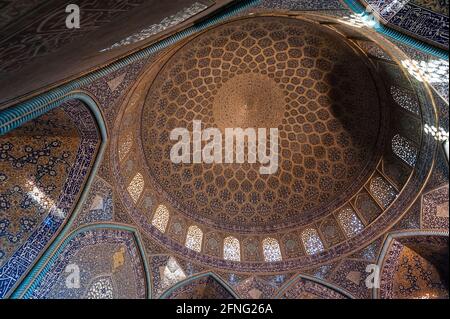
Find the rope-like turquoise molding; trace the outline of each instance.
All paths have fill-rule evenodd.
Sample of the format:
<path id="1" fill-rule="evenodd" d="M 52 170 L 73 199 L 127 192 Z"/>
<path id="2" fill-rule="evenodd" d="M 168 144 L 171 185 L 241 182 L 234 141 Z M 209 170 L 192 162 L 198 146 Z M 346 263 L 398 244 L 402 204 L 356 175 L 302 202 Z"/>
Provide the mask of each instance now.
<path id="1" fill-rule="evenodd" d="M 377 27 L 374 28 L 377 32 L 394 39 L 427 54 L 429 54 L 445 60 L 449 60 L 449 55 L 448 51 L 441 49 L 407 35 L 380 23 Z M 365 7 L 357 0 L 343 0 L 344 2 L 353 12 L 362 16 L 366 16 L 371 14 L 367 12 Z"/>
<path id="2" fill-rule="evenodd" d="M 148 57 L 157 52 L 185 38 L 201 31 L 239 13 L 239 12 L 259 3 L 262 0 L 244 0 L 225 9 L 214 16 L 206 19 L 145 48 L 119 60 L 103 68 L 65 84 L 24 102 L 0 111 L 0 136 L 3 135 L 27 122 L 40 116 L 59 106 L 61 100 L 70 93 L 126 66 Z"/>
<path id="3" fill-rule="evenodd" d="M 32 293 L 42 280 L 56 260 L 59 255 L 72 239 L 84 232 L 94 229 L 113 229 L 126 231 L 132 233 L 139 249 L 144 268 L 147 284 L 147 296 L 150 300 L 151 296 L 150 271 L 144 250 L 144 249 L 137 231 L 134 227 L 123 225 L 103 223 L 105 224 L 97 224 L 85 226 L 78 229 L 71 233 L 58 248 L 42 269 L 39 269 L 37 276 L 30 276 L 22 282 L 20 287 L 15 291 L 11 298 L 16 299 L 16 298 L 29 299 Z"/>
<path id="4" fill-rule="evenodd" d="M 82 92 L 75 93 L 69 94 L 58 101 L 53 102 L 58 105 L 68 100 L 77 99 L 85 103 L 94 116 L 95 120 L 100 132 L 101 138 L 100 146 L 94 163 L 74 209 L 69 219 L 57 236 L 43 254 L 34 265 L 29 272 L 15 289 L 11 295 L 11 298 L 18 298 L 22 295 L 29 284 L 38 274 L 59 244 L 65 237 L 67 233 L 82 207 L 86 199 L 99 167 L 102 161 L 108 140 L 106 126 L 100 110 L 98 106 L 90 96 Z"/>

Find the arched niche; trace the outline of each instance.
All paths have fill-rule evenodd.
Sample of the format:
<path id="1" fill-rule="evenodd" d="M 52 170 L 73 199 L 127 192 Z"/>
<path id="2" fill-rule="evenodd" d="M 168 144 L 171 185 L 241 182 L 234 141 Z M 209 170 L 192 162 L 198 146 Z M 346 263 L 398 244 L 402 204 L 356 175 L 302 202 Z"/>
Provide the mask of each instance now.
<path id="1" fill-rule="evenodd" d="M 380 282 L 379 288 L 375 287 L 373 290 L 373 297 L 376 299 L 435 299 L 448 298 L 448 275 L 449 259 L 448 232 L 424 231 L 417 231 L 413 232 L 399 232 L 388 235 L 377 263 L 380 271 Z"/>
<path id="2" fill-rule="evenodd" d="M 82 227 L 69 234 L 54 252 L 47 262 L 37 271 L 35 276 L 23 282 L 20 288 L 12 296 L 16 298 L 33 299 L 145 299 L 151 297 L 151 284 L 146 257 L 140 237 L 134 227 L 112 223 L 94 224 Z"/>
<path id="3" fill-rule="evenodd" d="M 299 274 L 292 279 L 283 286 L 278 292 L 275 297 L 281 299 L 353 299 L 353 296 L 349 293 L 341 289 L 323 281 L 306 275 Z"/>
<path id="4" fill-rule="evenodd" d="M 74 92 L 54 102 L 44 114 L 36 118 L 30 117 L 31 111 L 25 116 L 18 114 L 17 123 L 21 124 L 0 137 L 3 156 L 0 163 L 3 178 L 0 196 L 4 203 L 0 218 L 3 222 L 0 237 L 3 260 L 0 264 L 0 299 L 10 296 L 24 278 L 29 277 L 34 273 L 33 269 L 41 262 L 45 261 L 64 236 L 81 207 L 101 161 L 107 140 L 107 133 L 102 114 L 93 98 L 82 92 Z"/>
<path id="5" fill-rule="evenodd" d="M 161 299 L 239 299 L 236 294 L 226 283 L 213 273 L 209 272 L 193 276 L 177 284 L 161 295 Z"/>

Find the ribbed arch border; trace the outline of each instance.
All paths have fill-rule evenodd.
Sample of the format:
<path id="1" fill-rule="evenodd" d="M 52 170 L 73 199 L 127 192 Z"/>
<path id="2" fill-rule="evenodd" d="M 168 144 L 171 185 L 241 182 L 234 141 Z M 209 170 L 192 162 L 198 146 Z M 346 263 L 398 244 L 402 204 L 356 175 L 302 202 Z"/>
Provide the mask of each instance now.
<path id="1" fill-rule="evenodd" d="M 147 258 L 141 238 L 136 228 L 127 225 L 112 223 L 102 223 L 98 224 L 93 224 L 80 227 L 72 232 L 50 252 L 52 256 L 45 260 L 41 259 L 12 295 L 11 298 L 16 299 L 28 299 L 35 288 L 42 280 L 48 272 L 58 256 L 65 248 L 73 238 L 82 233 L 91 230 L 102 229 L 126 231 L 132 233 L 139 250 L 141 259 L 144 267 L 144 271 L 146 279 L 146 284 L 147 298 L 151 299 L 151 284 L 150 275 Z"/>
<path id="2" fill-rule="evenodd" d="M 297 279 L 303 279 L 311 281 L 321 285 L 327 288 L 335 291 L 349 298 L 350 299 L 355 299 L 354 296 L 345 290 L 341 288 L 320 279 L 307 275 L 301 274 L 297 274 L 285 284 L 281 287 L 275 295 L 274 298 L 277 299 L 281 299 L 282 295 L 286 291 L 294 284 L 299 280 Z"/>
<path id="3" fill-rule="evenodd" d="M 411 237 L 429 236 L 444 237 L 449 237 L 449 231 L 429 230 L 416 230 L 412 231 L 406 230 L 408 231 L 401 231 L 393 232 L 388 235 L 385 240 L 381 251 L 377 261 L 377 265 L 380 270 L 380 275 L 385 258 L 390 246 L 393 241 L 400 238 Z M 372 299 L 379 299 L 379 294 L 380 292 L 378 288 L 372 288 Z"/>
<path id="4" fill-rule="evenodd" d="M 77 202 L 68 220 L 65 224 L 62 230 L 59 231 L 58 235 L 20 283 L 13 291 L 10 297 L 15 298 L 23 294 L 25 288 L 33 278 L 37 276 L 40 269 L 47 261 L 60 243 L 66 235 L 81 209 L 86 199 L 99 167 L 102 161 L 105 150 L 107 145 L 108 137 L 104 119 L 98 105 L 90 95 L 84 92 L 79 91 L 77 92 L 73 92 L 56 101 L 52 102 L 52 106 L 51 109 L 61 106 L 64 102 L 71 100 L 79 100 L 85 104 L 92 114 L 96 122 L 100 135 L 100 146 L 93 165 L 90 171 Z M 35 117 L 31 117 L 30 120 L 35 118 L 45 113 L 44 112 Z M 26 122 L 26 119 L 19 126 Z"/>
<path id="5" fill-rule="evenodd" d="M 229 285 L 222 279 L 213 272 L 206 272 L 204 273 L 198 274 L 190 277 L 184 280 L 179 282 L 164 292 L 160 297 L 160 299 L 167 299 L 173 291 L 174 291 L 192 282 L 201 278 L 208 277 L 210 277 L 217 281 L 220 285 L 236 299 L 240 299 L 239 297 Z"/>

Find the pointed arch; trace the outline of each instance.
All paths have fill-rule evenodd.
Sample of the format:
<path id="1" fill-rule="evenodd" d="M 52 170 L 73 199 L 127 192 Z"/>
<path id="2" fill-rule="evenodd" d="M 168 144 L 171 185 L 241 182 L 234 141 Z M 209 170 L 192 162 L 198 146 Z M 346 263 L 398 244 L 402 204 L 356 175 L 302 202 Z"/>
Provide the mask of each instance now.
<path id="1" fill-rule="evenodd" d="M 398 231 L 390 233 L 386 238 L 377 261 L 377 269 L 379 269 L 379 281 L 380 288 L 374 287 L 372 290 L 372 299 L 378 299 L 382 298 L 383 289 L 385 294 L 387 293 L 385 283 L 387 283 L 384 277 L 386 276 L 386 271 L 390 271 L 392 272 L 395 267 L 393 267 L 396 260 L 400 255 L 399 250 L 403 244 L 402 242 L 407 241 L 411 239 L 419 244 L 424 251 L 431 256 L 434 255 L 434 251 L 427 248 L 430 243 L 430 238 L 443 239 L 448 243 L 449 231 L 416 230 L 418 231 Z M 448 263 L 448 246 L 444 249 L 447 253 L 446 259 Z M 427 239 L 423 245 L 419 243 L 423 241 L 420 238 Z M 408 243 L 403 246 L 409 247 Z M 390 267 L 390 269 L 386 268 Z"/>
<path id="2" fill-rule="evenodd" d="M 323 299 L 327 298 L 332 299 L 355 299 L 350 293 L 343 289 L 330 283 L 329 283 L 317 278 L 303 274 L 298 274 L 283 285 L 274 296 L 275 299 L 290 298 L 301 298 L 301 294 L 306 294 L 316 296 L 319 298 Z"/>
<path id="3" fill-rule="evenodd" d="M 183 299 L 190 298 L 213 299 L 239 299 L 238 295 L 234 291 L 228 284 L 213 272 L 207 272 L 201 274 L 195 275 L 174 285 L 161 295 L 160 299 Z M 201 286 L 209 289 L 196 289 L 194 288 Z M 198 295 L 199 291 L 210 295 Z"/>
<path id="4" fill-rule="evenodd" d="M 381 207 L 385 209 L 391 205 L 397 197 L 398 193 L 396 189 L 383 177 L 379 175 L 375 175 L 371 180 L 369 186 L 369 190 L 371 194 Z"/>
<path id="5" fill-rule="evenodd" d="M 148 263 L 142 240 L 137 230 L 133 227 L 125 225 L 113 223 L 104 223 L 100 224 L 94 224 L 82 227 L 75 230 L 69 234 L 51 254 L 48 259 L 45 260 L 41 259 L 26 278 L 22 281 L 20 285 L 14 292 L 11 297 L 14 299 L 27 299 L 32 298 L 35 291 L 46 279 L 47 274 L 53 274 L 53 267 L 58 266 L 57 263 L 59 261 L 58 257 L 65 253 L 72 241 L 89 232 L 100 231 L 121 231 L 125 233 L 129 233 L 132 237 L 136 245 L 138 256 L 142 265 L 145 279 L 145 290 L 146 298 L 151 299 L 151 280 Z M 90 236 L 91 238 L 96 236 Z"/>
<path id="6" fill-rule="evenodd" d="M 78 215 L 87 196 L 103 157 L 106 147 L 108 139 L 104 118 L 99 108 L 96 100 L 88 93 L 79 91 L 68 94 L 59 99 L 52 100 L 47 106 L 42 113 L 30 115 L 26 115 L 13 122 L 12 126 L 2 126 L 5 130 L 0 133 L 4 133 L 18 127 L 42 114 L 61 106 L 65 103 L 74 100 L 82 103 L 90 113 L 98 131 L 99 144 L 96 152 L 85 150 L 85 154 L 92 154 L 90 169 L 88 169 L 86 175 L 80 175 L 85 179 L 77 184 L 79 188 L 78 196 L 73 205 L 73 209 L 66 215 L 50 214 L 36 230 L 31 236 L 29 240 L 14 254 L 4 266 L 0 268 L 0 280 L 4 279 L 4 284 L 0 290 L 0 298 L 4 298 L 10 296 L 25 283 L 35 274 L 34 270 L 43 262 L 47 260 L 51 254 L 65 236 Z M 20 271 L 17 270 L 17 265 L 19 259 L 22 266 Z M 27 255 L 27 259 L 22 257 L 23 253 Z M 34 247 L 36 246 L 45 247 L 42 249 Z M 85 147 L 90 147 L 88 142 Z M 30 106 L 24 104 L 26 108 Z M 66 218 L 61 219 L 62 215 Z M 28 272 L 26 276 L 23 275 Z"/>

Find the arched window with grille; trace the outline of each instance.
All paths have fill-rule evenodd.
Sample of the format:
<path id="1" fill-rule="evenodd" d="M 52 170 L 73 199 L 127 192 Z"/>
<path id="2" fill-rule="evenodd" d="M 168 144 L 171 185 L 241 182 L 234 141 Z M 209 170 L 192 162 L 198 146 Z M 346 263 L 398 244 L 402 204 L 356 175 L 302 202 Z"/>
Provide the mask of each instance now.
<path id="1" fill-rule="evenodd" d="M 281 252 L 279 244 L 277 240 L 269 237 L 270 238 L 265 238 L 263 241 L 263 252 L 264 258 L 266 262 L 272 262 L 281 261 L 282 259 Z"/>
<path id="2" fill-rule="evenodd" d="M 415 166 L 418 154 L 418 150 L 416 146 L 411 142 L 407 139 L 398 134 L 393 137 L 392 142 L 392 149 L 393 153 L 403 160 L 404 162 L 413 167 Z"/>
<path id="3" fill-rule="evenodd" d="M 230 236 L 230 237 L 225 238 L 224 242 L 223 255 L 225 260 L 238 261 L 242 260 L 241 259 L 240 248 L 240 244 L 239 240 L 234 237 Z"/>
<path id="4" fill-rule="evenodd" d="M 142 175 L 143 174 L 137 173 L 133 178 L 130 183 L 127 189 L 131 197 L 135 203 L 139 200 L 140 196 L 141 195 L 144 188 L 144 179 Z"/>
<path id="5" fill-rule="evenodd" d="M 316 229 L 311 228 L 304 230 L 302 233 L 302 241 L 304 245 L 305 249 L 305 250 L 309 255 L 313 255 L 323 251 L 324 247 L 322 242 Z"/>
<path id="6" fill-rule="evenodd" d="M 157 228 L 157 229 L 163 233 L 166 231 L 166 230 L 170 215 L 168 210 L 166 206 L 164 205 L 159 205 L 156 210 L 153 217 L 152 221 L 152 225 Z"/>
<path id="7" fill-rule="evenodd" d="M 190 249 L 199 252 L 201 251 L 203 237 L 203 233 L 201 229 L 194 225 L 188 228 L 188 229 L 185 246 Z"/>
<path id="8" fill-rule="evenodd" d="M 346 233 L 347 237 L 352 237 L 359 233 L 363 230 L 364 226 L 352 208 L 348 207 L 346 207 L 341 210 L 338 215 L 338 218 L 345 233 Z"/>

